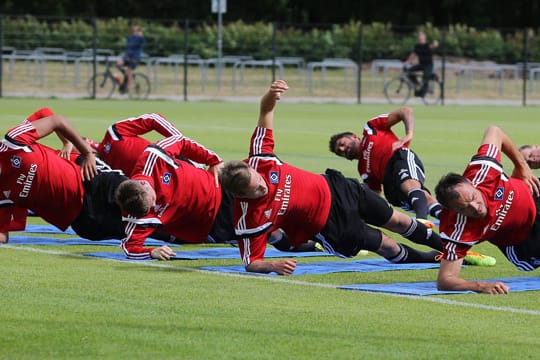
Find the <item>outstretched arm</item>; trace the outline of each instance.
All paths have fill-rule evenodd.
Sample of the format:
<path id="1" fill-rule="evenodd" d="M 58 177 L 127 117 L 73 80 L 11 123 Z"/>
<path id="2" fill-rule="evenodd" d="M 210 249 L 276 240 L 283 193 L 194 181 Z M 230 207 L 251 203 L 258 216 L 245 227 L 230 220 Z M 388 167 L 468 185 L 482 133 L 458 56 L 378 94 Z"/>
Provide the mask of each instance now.
<path id="1" fill-rule="evenodd" d="M 271 85 L 269 89 L 266 94 L 262 97 L 260 105 L 260 114 L 258 124 L 258 126 L 263 128 L 272 129 L 273 125 L 274 109 L 277 101 L 281 99 L 281 94 L 287 90 L 288 86 L 286 82 L 282 80 L 275 80 Z"/>
<path id="2" fill-rule="evenodd" d="M 527 183 L 527 184 L 536 195 L 540 195 L 540 180 L 535 176 L 516 146 L 505 132 L 497 126 L 491 126 L 485 131 L 482 144 L 494 144 L 511 160 L 514 165 L 514 169 L 512 175 L 513 177 L 521 179 Z"/>
<path id="3" fill-rule="evenodd" d="M 388 118 L 388 126 L 391 127 L 400 122 L 403 122 L 405 129 L 405 133 L 404 137 L 395 142 L 392 146 L 393 150 L 397 149 L 410 142 L 413 138 L 415 124 L 413 112 L 413 109 L 408 107 L 403 107 L 389 113 Z"/>
<path id="4" fill-rule="evenodd" d="M 437 280 L 437 289 L 443 291 L 472 291 L 489 294 L 508 294 L 510 290 L 508 286 L 501 282 L 470 281 L 460 278 L 459 276 L 463 259 L 452 261 L 442 259 Z"/>
<path id="5" fill-rule="evenodd" d="M 94 153 L 88 143 L 81 137 L 67 120 L 63 116 L 57 115 L 53 115 L 32 122 L 40 138 L 47 136 L 53 131 L 70 141 L 79 151 L 84 156 L 84 160 L 81 166 L 82 175 L 84 180 L 91 180 L 97 173 L 95 157 Z"/>

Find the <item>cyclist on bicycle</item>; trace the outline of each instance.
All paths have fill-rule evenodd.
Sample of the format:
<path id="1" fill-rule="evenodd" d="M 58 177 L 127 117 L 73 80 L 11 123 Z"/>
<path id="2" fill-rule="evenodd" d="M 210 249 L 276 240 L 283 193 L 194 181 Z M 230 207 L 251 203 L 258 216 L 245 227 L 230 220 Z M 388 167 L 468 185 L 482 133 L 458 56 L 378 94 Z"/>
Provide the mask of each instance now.
<path id="1" fill-rule="evenodd" d="M 412 65 L 406 71 L 411 74 L 410 79 L 416 85 L 418 85 L 416 77 L 411 73 L 418 71 L 422 71 L 422 85 L 420 90 L 415 90 L 415 96 L 424 97 L 427 91 L 428 86 L 428 82 L 432 75 L 434 70 L 433 57 L 433 51 L 438 45 L 437 39 L 430 43 L 427 43 L 425 32 L 418 32 L 418 42 L 415 46 L 413 51 L 409 55 L 404 65 Z M 415 59 L 417 60 L 415 65 Z"/>
<path id="2" fill-rule="evenodd" d="M 133 72 L 140 60 L 143 50 L 146 41 L 139 26 L 133 25 L 131 28 L 131 34 L 127 37 L 126 48 L 122 59 L 117 62 L 116 65 L 125 76 L 120 88 L 120 92 L 125 92 L 129 87 L 132 81 L 132 76 Z M 126 67 L 125 73 L 122 68 Z"/>

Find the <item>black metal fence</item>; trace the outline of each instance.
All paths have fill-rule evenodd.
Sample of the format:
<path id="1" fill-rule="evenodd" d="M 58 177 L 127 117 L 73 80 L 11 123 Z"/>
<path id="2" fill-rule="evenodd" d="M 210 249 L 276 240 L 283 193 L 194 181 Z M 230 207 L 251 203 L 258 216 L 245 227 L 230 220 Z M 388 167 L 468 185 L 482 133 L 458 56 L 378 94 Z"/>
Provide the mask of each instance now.
<path id="1" fill-rule="evenodd" d="M 221 28 L 214 24 L 184 19 L 162 21 L 140 20 L 147 41 L 138 71 L 148 77 L 151 87 L 149 98 L 185 101 L 203 99 L 258 99 L 272 79 L 283 78 L 290 84 L 289 97 L 304 101 L 318 101 L 364 103 L 386 102 L 383 92 L 384 83 L 401 73 L 404 60 L 416 41 L 416 28 L 395 28 L 388 25 L 337 24 L 226 24 Z M 79 98 L 95 96 L 89 81 L 95 74 L 103 71 L 107 62 L 116 61 L 123 53 L 131 19 L 45 18 L 34 19 L 0 16 L 0 63 L 0 96 L 70 97 Z M 536 43 L 531 42 L 530 29 L 499 29 L 483 31 L 451 27 L 437 28 L 427 26 L 427 35 L 440 41 L 435 56 L 435 71 L 443 83 L 444 104 L 506 104 L 523 105 L 540 104 L 540 50 Z M 115 91 L 112 97 L 124 99 L 128 96 Z M 420 102 L 413 97 L 409 102 Z"/>

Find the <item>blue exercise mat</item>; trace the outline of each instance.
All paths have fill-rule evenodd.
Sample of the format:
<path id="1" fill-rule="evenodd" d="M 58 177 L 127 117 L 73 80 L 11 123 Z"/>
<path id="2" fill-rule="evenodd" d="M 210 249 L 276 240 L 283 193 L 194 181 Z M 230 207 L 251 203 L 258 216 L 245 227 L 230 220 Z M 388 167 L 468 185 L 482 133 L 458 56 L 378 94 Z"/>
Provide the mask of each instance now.
<path id="1" fill-rule="evenodd" d="M 236 259 L 240 260 L 240 254 L 238 248 L 232 247 L 226 247 L 224 248 L 212 248 L 189 251 L 175 251 L 176 256 L 171 259 L 187 260 L 210 259 Z M 324 256 L 328 256 L 328 253 L 318 252 L 283 252 L 273 248 L 267 248 L 265 254 L 266 257 L 301 257 Z M 113 252 L 93 252 L 89 253 L 85 253 L 86 256 L 99 257 L 120 260 L 128 260 L 123 253 Z M 149 245 L 146 241 L 144 245 Z"/>
<path id="2" fill-rule="evenodd" d="M 24 232 L 41 233 L 63 234 L 73 235 L 77 235 L 71 227 L 68 227 L 65 232 L 62 231 L 56 227 L 52 225 L 46 224 L 27 224 L 25 229 Z"/>
<path id="3" fill-rule="evenodd" d="M 439 268 L 439 263 L 421 263 L 399 264 L 394 264 L 383 258 L 368 259 L 349 261 L 323 262 L 309 263 L 301 263 L 297 264 L 296 268 L 292 275 L 320 274 L 324 274 L 340 272 L 375 272 L 397 270 L 417 270 Z M 245 270 L 243 265 L 236 266 L 208 266 L 200 268 L 206 270 L 233 273 L 240 273 L 249 274 Z M 274 272 L 268 275 L 275 275 Z"/>
<path id="4" fill-rule="evenodd" d="M 416 295 L 420 296 L 435 295 L 458 294 L 477 293 L 472 291 L 441 291 L 437 290 L 435 282 L 418 282 L 414 283 L 403 283 L 381 284 L 357 284 L 338 286 L 339 289 L 364 291 L 369 292 L 377 292 L 398 294 L 407 295 Z M 484 280 L 492 282 L 501 281 L 510 287 L 510 292 L 529 291 L 540 290 L 540 277 L 525 277 L 518 277 Z"/>
<path id="5" fill-rule="evenodd" d="M 120 246 L 121 242 L 122 241 L 114 239 L 104 240 L 95 240 L 97 241 L 79 238 L 54 238 L 50 237 L 28 236 L 10 236 L 9 240 L 9 244 L 14 245 L 85 245 L 108 246 Z M 146 245 L 153 246 L 160 246 L 164 245 L 171 246 L 179 246 L 181 245 L 168 243 L 160 240 L 148 238 L 145 242 Z"/>

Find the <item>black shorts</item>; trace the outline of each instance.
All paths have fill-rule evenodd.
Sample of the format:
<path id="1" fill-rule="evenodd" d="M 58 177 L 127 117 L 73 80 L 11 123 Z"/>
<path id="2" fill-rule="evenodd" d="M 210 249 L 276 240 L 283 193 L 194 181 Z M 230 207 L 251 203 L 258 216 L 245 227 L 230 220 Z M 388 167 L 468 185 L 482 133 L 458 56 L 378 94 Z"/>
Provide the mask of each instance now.
<path id="1" fill-rule="evenodd" d="M 211 230 L 208 236 L 208 241 L 210 242 L 221 243 L 230 242 L 236 239 L 233 221 L 234 202 L 232 193 L 222 188 L 222 199 L 219 210 Z"/>
<path id="2" fill-rule="evenodd" d="M 382 239 L 381 231 L 368 225 L 380 226 L 388 222 L 394 211 L 384 199 L 365 185 L 359 183 L 356 179 L 346 178 L 339 172 L 331 169 L 327 169 L 325 175 L 332 194 L 332 201 L 329 216 L 324 228 L 316 237 L 326 250 L 338 256 L 349 257 L 355 256 L 362 249 L 374 251 L 379 250 Z"/>
<path id="3" fill-rule="evenodd" d="M 499 248 L 511 263 L 518 269 L 522 271 L 530 271 L 534 270 L 540 266 L 540 197 L 534 196 L 536 207 L 536 217 L 532 227 L 526 239 L 517 245 L 509 246 L 504 247 L 504 246 L 499 247 Z"/>
<path id="4" fill-rule="evenodd" d="M 412 179 L 417 181 L 421 184 L 422 189 L 426 190 L 423 185 L 425 181 L 425 176 L 423 164 L 417 155 L 411 149 L 400 149 L 395 152 L 388 162 L 385 172 L 383 184 L 383 189 L 385 197 L 391 205 L 402 206 L 409 203 L 407 194 L 402 191 L 401 184 L 406 180 Z"/>
<path id="5" fill-rule="evenodd" d="M 81 237 L 92 240 L 121 239 L 125 237 L 124 227 L 120 208 L 115 202 L 115 192 L 119 184 L 129 178 L 117 172 L 112 172 L 102 172 L 95 176 L 92 180 L 83 182 L 84 192 L 84 196 L 83 207 L 80 214 L 71 225 L 74 231 Z"/>
<path id="6" fill-rule="evenodd" d="M 124 66 L 128 67 L 130 69 L 134 70 L 137 66 L 139 62 L 139 61 L 133 58 L 126 56 L 123 59 Z"/>

